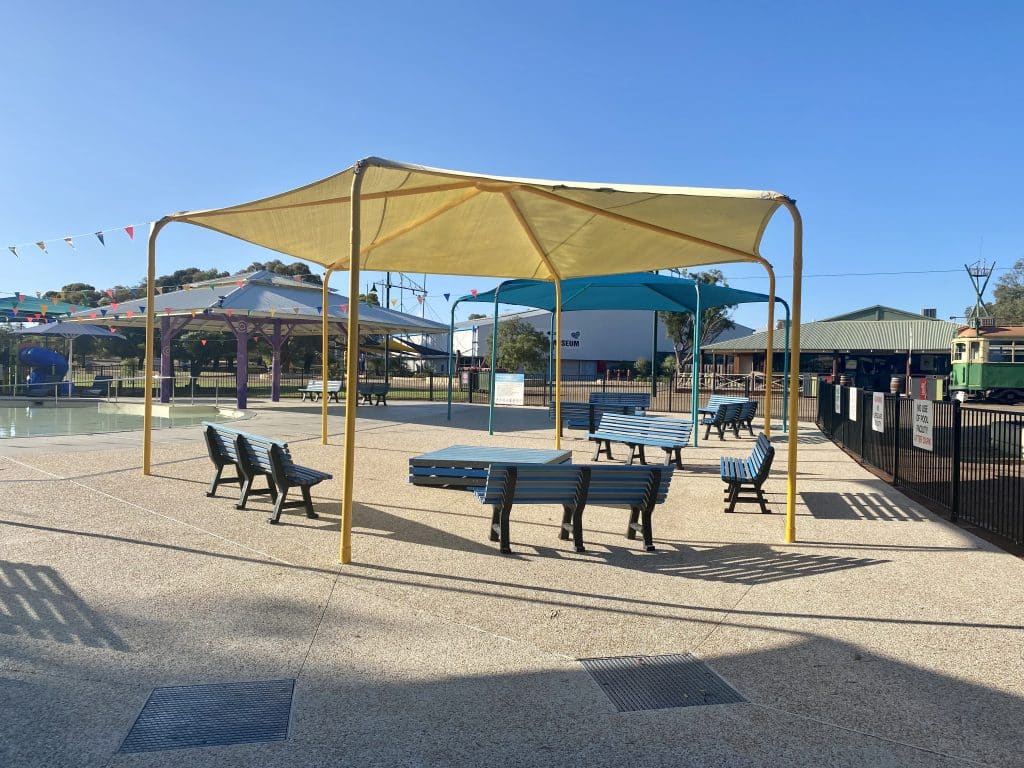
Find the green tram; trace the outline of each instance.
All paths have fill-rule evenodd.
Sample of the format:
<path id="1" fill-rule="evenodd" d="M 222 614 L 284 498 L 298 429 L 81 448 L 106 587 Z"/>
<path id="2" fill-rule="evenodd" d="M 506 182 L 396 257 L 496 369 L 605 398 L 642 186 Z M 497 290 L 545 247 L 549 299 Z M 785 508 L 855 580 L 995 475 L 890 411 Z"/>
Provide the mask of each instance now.
<path id="1" fill-rule="evenodd" d="M 952 395 L 961 399 L 973 398 L 994 400 L 1009 404 L 1024 401 L 1024 326 L 998 326 L 989 328 L 966 328 L 952 341 L 950 388 Z"/>

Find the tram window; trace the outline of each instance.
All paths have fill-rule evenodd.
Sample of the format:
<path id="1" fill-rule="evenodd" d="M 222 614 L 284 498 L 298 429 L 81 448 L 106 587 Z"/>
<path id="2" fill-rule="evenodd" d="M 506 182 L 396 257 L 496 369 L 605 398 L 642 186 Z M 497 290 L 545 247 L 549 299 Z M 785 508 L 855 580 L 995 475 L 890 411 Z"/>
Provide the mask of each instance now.
<path id="1" fill-rule="evenodd" d="M 1013 348 L 1011 344 L 991 344 L 989 347 L 988 362 L 1001 363 L 1005 363 L 1012 362 L 1013 358 Z"/>
<path id="2" fill-rule="evenodd" d="M 981 343 L 977 341 L 971 341 L 969 347 L 969 361 L 981 361 Z"/>
<path id="3" fill-rule="evenodd" d="M 966 346 L 964 343 L 956 343 L 953 347 L 953 353 L 952 357 L 953 361 L 963 361 L 965 356 L 965 352 Z"/>

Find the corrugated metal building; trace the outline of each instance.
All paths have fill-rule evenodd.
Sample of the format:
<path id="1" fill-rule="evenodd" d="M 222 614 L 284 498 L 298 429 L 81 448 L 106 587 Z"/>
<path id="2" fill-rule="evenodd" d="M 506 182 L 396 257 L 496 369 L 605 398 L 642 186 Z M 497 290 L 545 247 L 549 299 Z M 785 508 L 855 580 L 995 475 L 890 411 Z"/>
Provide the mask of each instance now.
<path id="1" fill-rule="evenodd" d="M 800 371 L 835 376 L 847 374 L 857 386 L 881 390 L 886 389 L 892 376 L 906 374 L 908 355 L 911 375 L 948 375 L 950 368 L 951 343 L 960 328 L 959 324 L 912 312 L 876 305 L 831 318 L 801 325 Z M 766 332 L 762 331 L 744 337 L 718 341 L 705 347 L 704 365 L 731 355 L 734 361 L 729 373 L 764 371 Z M 776 332 L 774 339 L 775 355 L 774 370 L 781 373 L 783 365 L 784 333 Z"/>

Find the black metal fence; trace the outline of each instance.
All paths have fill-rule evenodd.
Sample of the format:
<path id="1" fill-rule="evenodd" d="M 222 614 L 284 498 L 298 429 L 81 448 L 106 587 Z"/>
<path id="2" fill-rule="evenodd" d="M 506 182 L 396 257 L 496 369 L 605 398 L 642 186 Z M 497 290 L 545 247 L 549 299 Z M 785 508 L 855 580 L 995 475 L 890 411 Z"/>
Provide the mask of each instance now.
<path id="1" fill-rule="evenodd" d="M 945 509 L 953 520 L 962 519 L 1018 544 L 1024 544 L 1024 412 L 966 407 L 955 401 L 930 401 L 930 424 L 915 413 L 915 400 L 821 383 L 819 391 L 817 424 L 828 437 L 851 453 L 888 475 L 895 486 L 905 488 Z M 914 444 L 915 428 L 930 446 L 930 450 Z M 881 399 L 880 413 L 874 412 L 875 398 Z"/>

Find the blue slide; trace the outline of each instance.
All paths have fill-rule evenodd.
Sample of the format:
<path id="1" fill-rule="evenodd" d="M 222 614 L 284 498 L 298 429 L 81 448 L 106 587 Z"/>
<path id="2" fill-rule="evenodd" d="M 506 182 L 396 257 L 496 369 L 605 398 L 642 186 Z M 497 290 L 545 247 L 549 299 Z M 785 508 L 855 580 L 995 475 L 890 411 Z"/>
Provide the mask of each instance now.
<path id="1" fill-rule="evenodd" d="M 29 346 L 21 349 L 18 354 L 18 360 L 21 364 L 29 366 L 31 370 L 27 380 L 26 395 L 32 397 L 54 396 L 54 388 L 52 384 L 62 382 L 68 370 L 68 362 L 64 356 L 51 350 L 40 347 Z M 68 394 L 69 384 L 65 384 L 61 389 L 61 394 Z"/>

